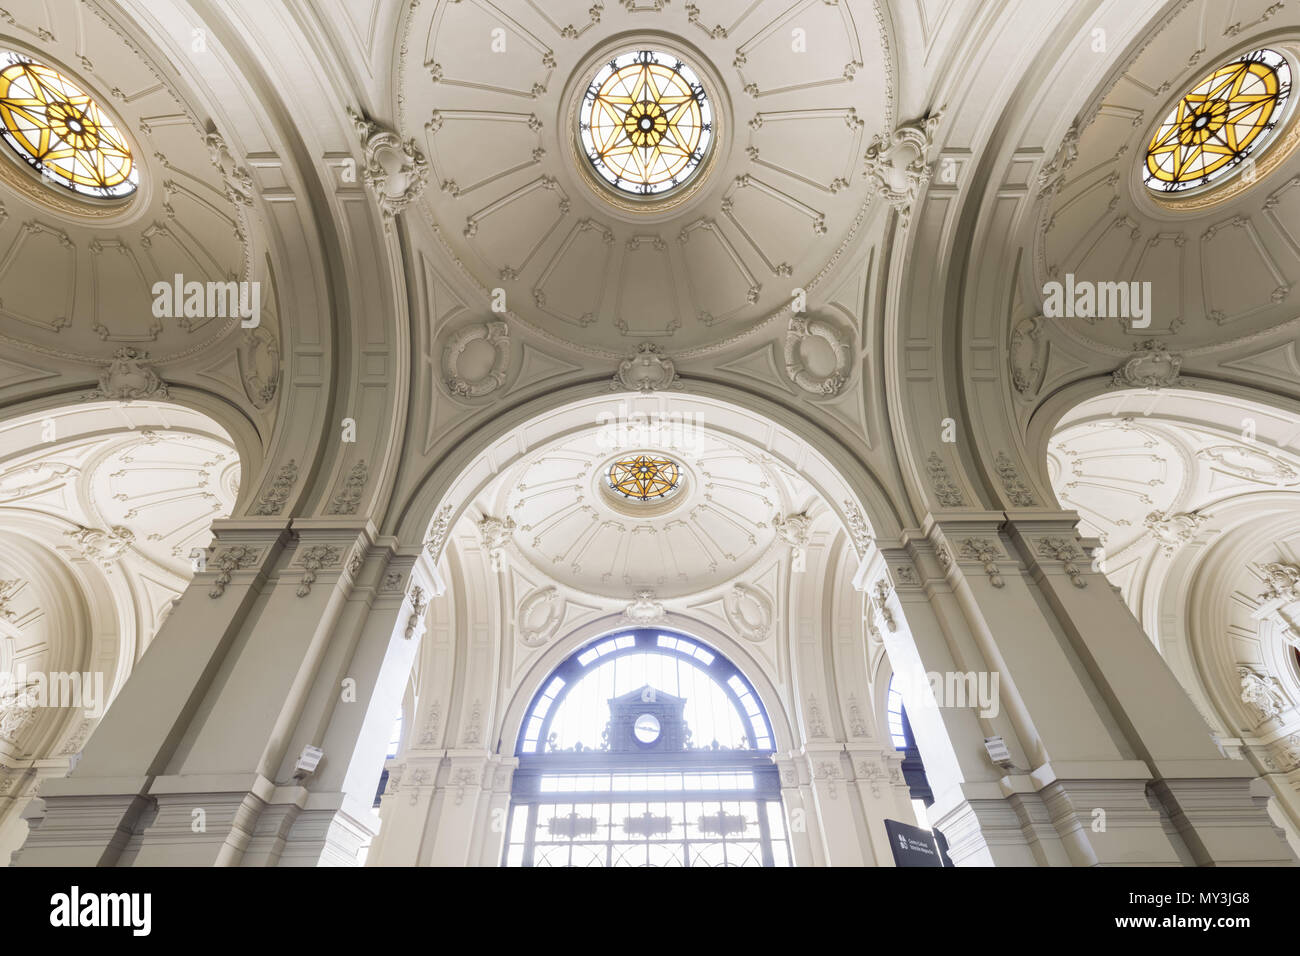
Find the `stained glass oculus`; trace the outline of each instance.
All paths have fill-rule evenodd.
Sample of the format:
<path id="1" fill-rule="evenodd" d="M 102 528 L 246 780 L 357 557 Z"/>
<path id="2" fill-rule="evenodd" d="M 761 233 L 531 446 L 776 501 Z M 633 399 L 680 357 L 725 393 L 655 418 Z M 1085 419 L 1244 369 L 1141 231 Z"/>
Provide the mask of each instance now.
<path id="1" fill-rule="evenodd" d="M 127 140 L 100 106 L 72 80 L 57 71 L 14 52 L 0 50 L 0 134 L 11 149 L 49 181 L 86 196 L 111 198 L 127 196 L 137 189 L 138 175 Z"/>
<path id="2" fill-rule="evenodd" d="M 1179 192 L 1208 184 L 1234 169 L 1268 140 L 1283 112 L 1291 91 L 1291 69 L 1285 57 L 1273 50 L 1261 49 L 1250 53 L 1200 79 L 1178 102 L 1157 128 L 1146 151 L 1144 179 L 1149 189 L 1164 193 Z"/>
<path id="3" fill-rule="evenodd" d="M 635 195 L 650 196 L 664 193 L 684 183 L 702 163 L 712 139 L 714 122 L 712 107 L 704 87 L 693 70 L 673 54 L 654 51 L 632 51 L 613 58 L 596 73 L 586 91 L 579 112 L 580 137 L 584 151 L 596 172 L 615 189 Z"/>
<path id="4" fill-rule="evenodd" d="M 608 474 L 610 489 L 626 497 L 641 501 L 647 501 L 653 498 L 662 498 L 675 491 L 679 486 L 681 475 L 679 466 L 672 459 L 646 454 L 641 454 L 612 462 Z"/>

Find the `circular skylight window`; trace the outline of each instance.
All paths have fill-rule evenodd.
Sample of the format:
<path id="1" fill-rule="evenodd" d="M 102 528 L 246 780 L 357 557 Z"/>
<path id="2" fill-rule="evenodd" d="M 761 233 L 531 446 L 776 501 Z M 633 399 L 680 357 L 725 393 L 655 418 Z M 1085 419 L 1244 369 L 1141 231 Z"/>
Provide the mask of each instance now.
<path id="1" fill-rule="evenodd" d="M 1272 50 L 1261 48 L 1219 68 L 1197 81 L 1178 101 L 1156 129 L 1145 154 L 1144 179 L 1148 188 L 1157 193 L 1174 193 L 1204 186 L 1229 174 L 1268 141 L 1283 113 L 1291 92 L 1291 68 L 1284 56 Z"/>
<path id="2" fill-rule="evenodd" d="M 611 490 L 628 498 L 640 501 L 648 501 L 655 498 L 663 498 L 678 490 L 681 478 L 681 470 L 676 462 L 668 458 L 645 454 L 640 454 L 615 461 L 609 466 L 608 479 Z"/>
<path id="3" fill-rule="evenodd" d="M 68 77 L 23 55 L 9 51 L 0 51 L 0 133 L 9 147 L 47 181 L 89 197 L 118 198 L 132 194 L 137 188 L 138 176 L 128 142 L 99 104 Z"/>
<path id="4" fill-rule="evenodd" d="M 632 195 L 649 196 L 661 195 L 685 183 L 695 173 L 706 155 L 713 137 L 713 112 L 708 96 L 696 73 L 675 54 L 645 50 L 625 53 L 609 60 L 598 70 L 586 90 L 579 111 L 579 130 L 584 153 L 598 175 L 613 188 Z"/>

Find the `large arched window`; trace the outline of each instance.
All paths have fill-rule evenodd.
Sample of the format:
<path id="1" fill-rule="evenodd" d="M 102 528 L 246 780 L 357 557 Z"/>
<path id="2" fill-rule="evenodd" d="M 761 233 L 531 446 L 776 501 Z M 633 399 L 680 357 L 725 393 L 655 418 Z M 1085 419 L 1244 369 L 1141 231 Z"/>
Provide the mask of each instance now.
<path id="1" fill-rule="evenodd" d="M 791 859 L 781 806 L 770 723 L 751 684 L 728 659 L 694 639 L 661 630 L 641 629 L 602 638 L 576 651 L 552 672 L 532 701 L 517 744 L 520 765 L 515 774 L 504 861 L 506 866 L 789 866 Z"/>

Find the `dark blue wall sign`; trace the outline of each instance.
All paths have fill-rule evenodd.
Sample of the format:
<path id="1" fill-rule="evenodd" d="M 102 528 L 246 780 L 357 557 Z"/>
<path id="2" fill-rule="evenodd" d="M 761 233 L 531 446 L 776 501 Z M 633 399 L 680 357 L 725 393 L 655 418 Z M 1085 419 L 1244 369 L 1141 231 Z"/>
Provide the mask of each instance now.
<path id="1" fill-rule="evenodd" d="M 896 867 L 943 867 L 943 862 L 931 831 L 894 820 L 886 819 L 885 824 L 893 853 Z"/>

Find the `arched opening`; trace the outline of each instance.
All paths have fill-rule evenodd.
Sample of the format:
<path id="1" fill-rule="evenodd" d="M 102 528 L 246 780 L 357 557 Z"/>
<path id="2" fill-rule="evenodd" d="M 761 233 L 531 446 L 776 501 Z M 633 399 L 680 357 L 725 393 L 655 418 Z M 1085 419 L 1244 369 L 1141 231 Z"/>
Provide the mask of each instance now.
<path id="1" fill-rule="evenodd" d="M 668 630 L 640 628 L 607 635 L 575 651 L 549 674 L 532 699 L 516 747 L 517 756 L 503 864 L 507 866 L 787 866 L 792 863 L 768 716 L 753 686 L 725 656 L 694 638 Z"/>
<path id="2" fill-rule="evenodd" d="M 1058 422 L 1045 457 L 1060 504 L 1081 514 L 1081 531 L 1102 543 L 1096 559 L 1188 693 L 1225 752 L 1248 761 L 1274 786 L 1275 808 L 1295 843 L 1300 820 L 1293 779 L 1300 775 L 1300 691 L 1294 660 L 1300 645 L 1300 590 L 1300 459 L 1291 442 L 1300 429 L 1300 416 L 1243 397 L 1182 389 L 1116 391 L 1081 402 Z"/>
<path id="3" fill-rule="evenodd" d="M 0 863 L 21 843 L 27 828 L 20 814 L 42 778 L 66 774 L 205 558 L 213 520 L 230 515 L 238 497 L 243 465 L 231 435 L 213 419 L 194 410 L 160 402 L 85 402 L 27 414 L 0 424 L 0 716 Z"/>

